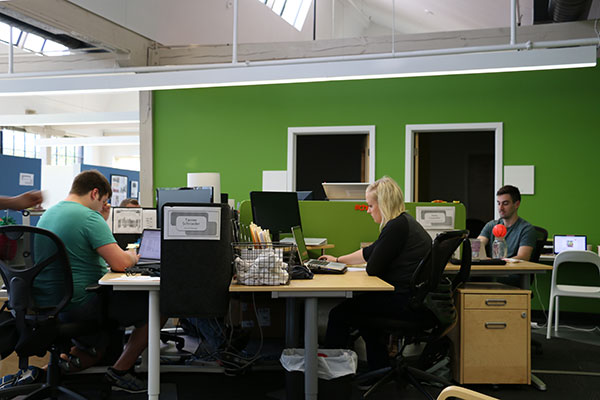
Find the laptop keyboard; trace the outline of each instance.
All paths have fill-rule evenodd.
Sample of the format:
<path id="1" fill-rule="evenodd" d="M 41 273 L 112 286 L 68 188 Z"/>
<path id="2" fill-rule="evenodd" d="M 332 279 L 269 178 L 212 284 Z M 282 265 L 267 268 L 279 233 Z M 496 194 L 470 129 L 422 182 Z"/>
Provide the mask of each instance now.
<path id="1" fill-rule="evenodd" d="M 329 264 L 329 262 L 325 260 L 312 260 L 308 263 L 310 263 L 310 265 L 321 266 L 325 266 Z"/>

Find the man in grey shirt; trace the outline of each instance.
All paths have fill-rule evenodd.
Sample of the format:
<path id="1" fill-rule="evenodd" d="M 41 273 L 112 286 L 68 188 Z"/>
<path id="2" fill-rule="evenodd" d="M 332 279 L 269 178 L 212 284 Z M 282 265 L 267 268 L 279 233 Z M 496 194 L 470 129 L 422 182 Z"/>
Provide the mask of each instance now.
<path id="1" fill-rule="evenodd" d="M 483 229 L 478 237 L 482 244 L 486 249 L 488 255 L 491 255 L 491 245 L 494 239 L 492 231 L 493 227 L 498 224 L 506 225 L 507 231 L 505 238 L 507 246 L 507 257 L 524 260 L 529 260 L 532 254 L 536 241 L 536 236 L 534 228 L 531 224 L 518 216 L 518 210 L 521 200 L 521 196 L 518 188 L 510 185 L 506 185 L 497 190 L 497 202 L 500 219 L 488 222 Z"/>

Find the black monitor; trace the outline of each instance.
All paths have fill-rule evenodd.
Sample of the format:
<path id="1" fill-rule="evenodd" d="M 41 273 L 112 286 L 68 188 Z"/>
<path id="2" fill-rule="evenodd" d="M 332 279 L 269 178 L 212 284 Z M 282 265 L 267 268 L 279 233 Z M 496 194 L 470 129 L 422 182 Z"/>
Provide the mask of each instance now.
<path id="1" fill-rule="evenodd" d="M 213 203 L 213 187 L 205 186 L 203 187 L 190 187 L 168 188 L 157 188 L 156 191 L 157 217 L 157 226 L 162 227 L 162 206 L 166 203 L 183 203 L 187 204 L 194 203 Z"/>
<path id="2" fill-rule="evenodd" d="M 291 233 L 291 228 L 295 226 L 301 226 L 300 214 L 298 203 L 298 196 L 296 192 L 268 192 L 252 191 L 250 195 L 253 218 L 253 221 L 263 229 L 268 229 L 272 235 L 273 241 L 279 241 L 280 233 Z"/>

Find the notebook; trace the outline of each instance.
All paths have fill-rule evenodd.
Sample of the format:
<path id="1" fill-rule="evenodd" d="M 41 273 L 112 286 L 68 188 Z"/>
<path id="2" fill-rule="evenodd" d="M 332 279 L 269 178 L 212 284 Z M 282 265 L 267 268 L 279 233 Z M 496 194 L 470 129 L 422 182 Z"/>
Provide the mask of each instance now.
<path id="1" fill-rule="evenodd" d="M 158 229 L 145 229 L 142 234 L 139 248 L 138 253 L 140 255 L 140 259 L 136 265 L 155 264 L 160 263 L 161 253 L 160 255 L 161 237 L 161 231 Z"/>
<path id="2" fill-rule="evenodd" d="M 558 254 L 565 250 L 587 250 L 587 237 L 584 235 L 554 235 L 553 240 L 553 244 L 554 254 Z"/>
<path id="3" fill-rule="evenodd" d="M 347 267 L 344 263 L 330 262 L 322 260 L 309 259 L 308 253 L 301 227 L 297 226 L 292 227 L 292 233 L 297 246 L 300 262 L 314 273 L 324 273 L 341 274 L 346 273 Z"/>

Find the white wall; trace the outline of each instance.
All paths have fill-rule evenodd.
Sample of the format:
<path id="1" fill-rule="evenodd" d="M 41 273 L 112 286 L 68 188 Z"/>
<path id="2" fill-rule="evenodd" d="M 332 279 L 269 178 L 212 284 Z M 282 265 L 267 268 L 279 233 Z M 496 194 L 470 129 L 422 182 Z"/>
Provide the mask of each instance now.
<path id="1" fill-rule="evenodd" d="M 121 168 L 120 166 L 114 165 L 114 161 L 115 157 L 125 156 L 128 157 L 135 157 L 139 158 L 140 153 L 139 146 L 135 145 L 130 145 L 126 146 L 88 146 L 84 147 L 84 163 L 94 165 L 110 167 Z M 132 168 L 123 168 L 127 170 Z M 139 165 L 137 169 L 139 171 Z M 133 170 L 137 170 L 134 167 Z"/>
<path id="2" fill-rule="evenodd" d="M 70 190 L 73 179 L 81 170 L 79 164 L 75 165 L 63 166 L 56 166 L 42 165 L 41 172 L 41 188 L 44 198 L 43 207 L 47 209 L 52 206 L 65 199 Z"/>

